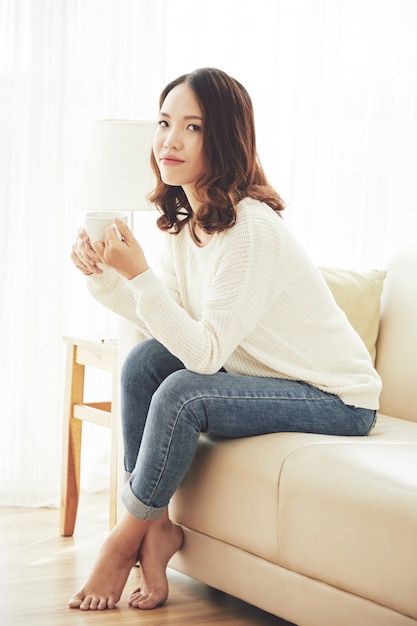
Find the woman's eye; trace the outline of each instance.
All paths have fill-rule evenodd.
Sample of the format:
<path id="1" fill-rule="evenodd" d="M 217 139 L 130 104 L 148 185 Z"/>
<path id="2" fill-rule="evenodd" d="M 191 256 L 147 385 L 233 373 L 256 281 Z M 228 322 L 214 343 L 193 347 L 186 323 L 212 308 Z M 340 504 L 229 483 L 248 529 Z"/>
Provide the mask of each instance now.
<path id="1" fill-rule="evenodd" d="M 196 132 L 200 130 L 201 128 L 201 127 L 195 124 L 190 124 L 188 127 L 191 131 Z"/>
<path id="2" fill-rule="evenodd" d="M 168 124 L 166 120 L 159 120 L 158 123 L 159 126 L 162 127 L 168 127 Z"/>

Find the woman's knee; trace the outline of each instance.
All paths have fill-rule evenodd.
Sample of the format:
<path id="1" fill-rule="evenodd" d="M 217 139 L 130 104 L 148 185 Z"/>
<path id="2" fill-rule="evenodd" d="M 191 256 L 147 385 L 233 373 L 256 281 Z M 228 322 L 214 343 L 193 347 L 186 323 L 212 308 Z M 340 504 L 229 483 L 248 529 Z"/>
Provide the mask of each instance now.
<path id="1" fill-rule="evenodd" d="M 136 382 L 141 379 L 150 377 L 154 380 L 161 382 L 170 372 L 184 366 L 176 357 L 175 357 L 160 343 L 154 339 L 147 339 L 137 343 L 128 354 L 122 366 L 121 374 L 122 386 L 132 380 Z"/>
<path id="2" fill-rule="evenodd" d="M 200 394 L 200 387 L 198 380 L 201 375 L 192 372 L 184 368 L 184 369 L 173 371 L 162 383 L 158 392 L 162 397 L 174 397 L 178 398 L 181 397 L 183 401 L 187 401 L 192 400 L 194 396 Z"/>
<path id="3" fill-rule="evenodd" d="M 171 373 L 161 384 L 155 393 L 152 400 L 152 408 L 158 416 L 159 419 L 163 420 L 163 415 L 167 412 L 166 419 L 168 420 L 172 419 L 179 420 L 185 419 L 195 424 L 200 431 L 205 430 L 205 425 L 204 398 L 206 394 L 202 394 L 201 383 L 201 375 L 183 369 Z"/>

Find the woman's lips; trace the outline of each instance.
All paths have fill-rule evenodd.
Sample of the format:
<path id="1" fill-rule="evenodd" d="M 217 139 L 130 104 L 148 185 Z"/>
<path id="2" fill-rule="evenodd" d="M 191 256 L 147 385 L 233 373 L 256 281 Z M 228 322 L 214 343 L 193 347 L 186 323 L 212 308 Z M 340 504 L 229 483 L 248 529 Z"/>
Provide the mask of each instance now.
<path id="1" fill-rule="evenodd" d="M 177 158 L 170 155 L 163 155 L 160 160 L 165 165 L 169 165 L 167 166 L 174 165 L 178 165 L 184 162 L 182 160 Z"/>

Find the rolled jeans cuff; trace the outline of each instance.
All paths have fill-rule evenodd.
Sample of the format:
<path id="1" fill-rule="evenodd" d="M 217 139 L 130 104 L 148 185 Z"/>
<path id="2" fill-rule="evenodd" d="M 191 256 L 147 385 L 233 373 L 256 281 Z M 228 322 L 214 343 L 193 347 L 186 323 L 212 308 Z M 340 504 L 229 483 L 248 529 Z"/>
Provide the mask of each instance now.
<path id="1" fill-rule="evenodd" d="M 144 504 L 136 497 L 131 488 L 130 482 L 126 482 L 121 495 L 122 501 L 128 512 L 134 517 L 138 519 L 154 521 L 160 518 L 163 512 L 166 507 L 157 508 Z"/>

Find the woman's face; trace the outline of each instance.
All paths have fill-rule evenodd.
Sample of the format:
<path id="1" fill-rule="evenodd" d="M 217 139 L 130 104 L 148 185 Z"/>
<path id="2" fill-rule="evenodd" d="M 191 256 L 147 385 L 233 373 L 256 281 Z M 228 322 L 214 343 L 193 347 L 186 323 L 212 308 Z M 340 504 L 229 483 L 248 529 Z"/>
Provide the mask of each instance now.
<path id="1" fill-rule="evenodd" d="M 203 113 L 192 89 L 187 84 L 182 83 L 171 90 L 166 97 L 159 113 L 157 129 L 154 136 L 153 145 L 154 156 L 159 168 L 162 180 L 165 184 L 175 186 L 182 186 L 187 196 L 193 193 L 196 182 L 206 170 L 203 154 Z"/>

